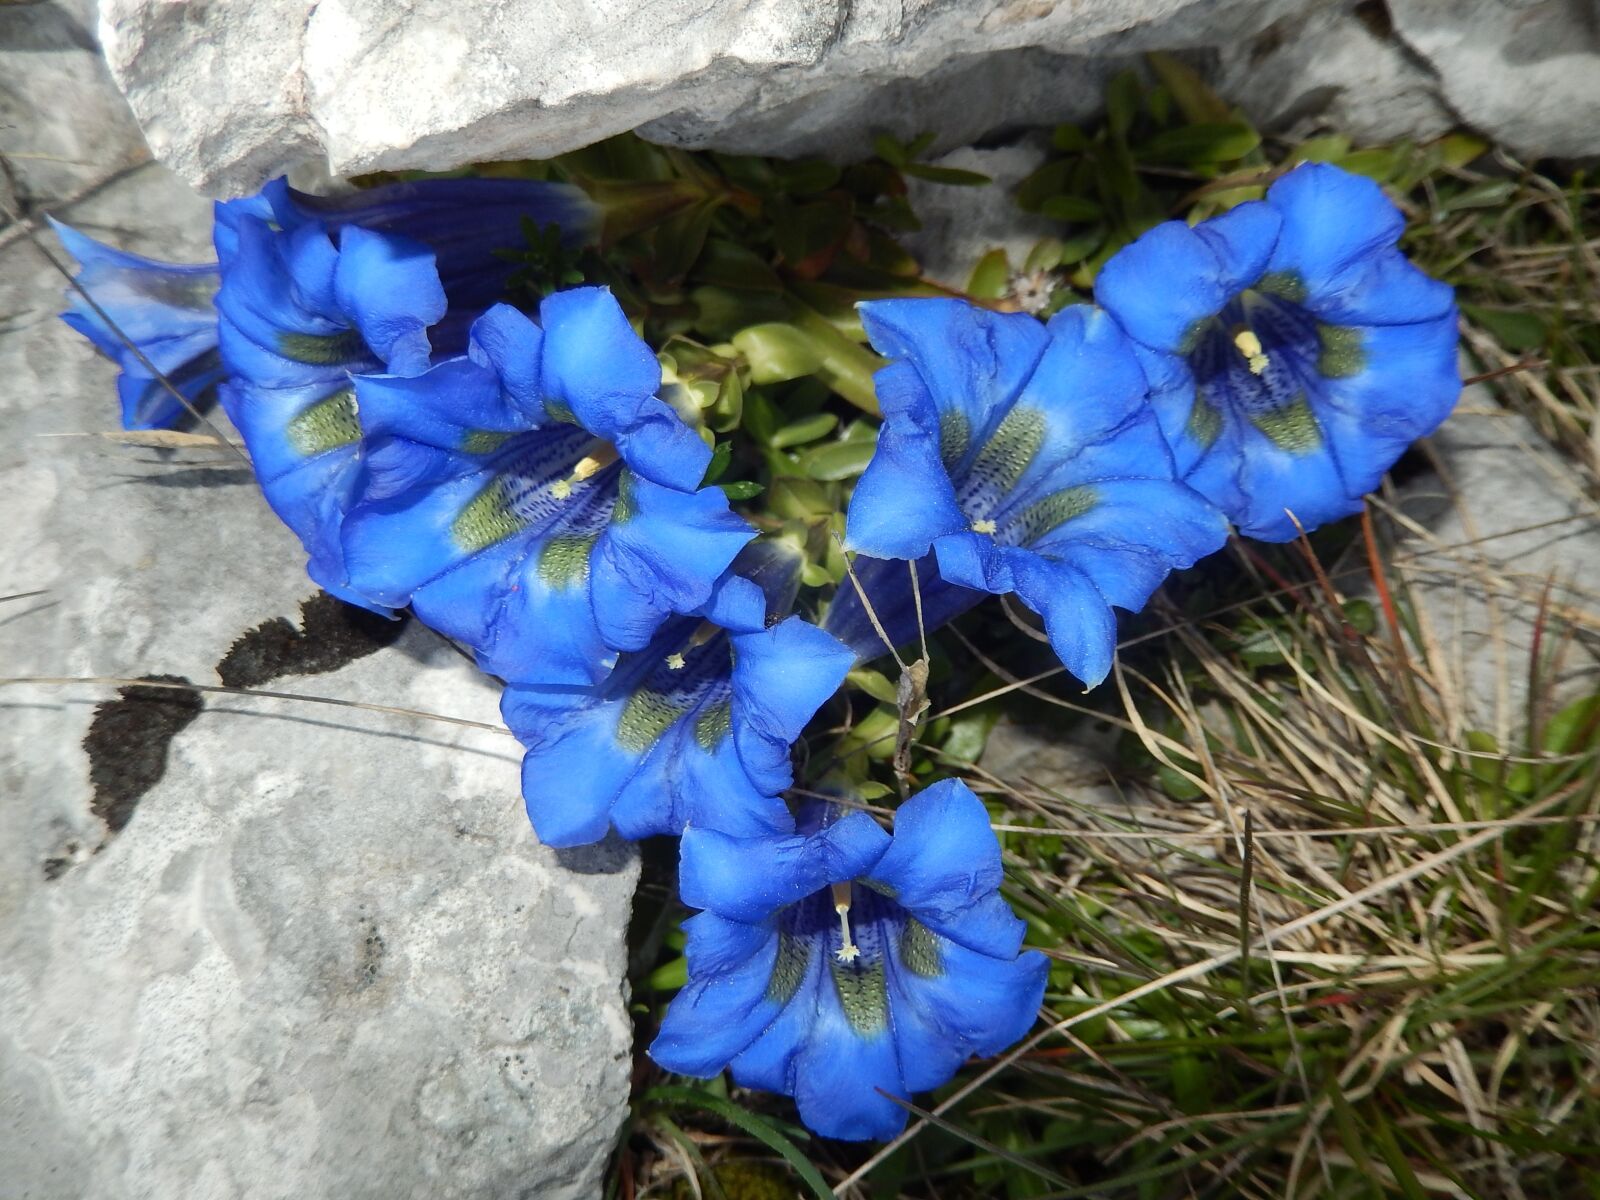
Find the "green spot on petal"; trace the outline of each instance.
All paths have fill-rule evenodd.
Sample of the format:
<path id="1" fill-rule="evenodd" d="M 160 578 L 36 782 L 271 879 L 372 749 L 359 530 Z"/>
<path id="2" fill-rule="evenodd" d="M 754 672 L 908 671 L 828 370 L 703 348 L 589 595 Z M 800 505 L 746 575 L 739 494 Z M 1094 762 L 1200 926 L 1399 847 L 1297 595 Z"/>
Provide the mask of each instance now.
<path id="1" fill-rule="evenodd" d="M 611 515 L 612 524 L 621 524 L 631 519 L 637 510 L 634 494 L 635 481 L 631 471 L 625 468 L 619 472 L 616 482 L 616 497 Z"/>
<path id="2" fill-rule="evenodd" d="M 1046 431 L 1046 418 L 1038 409 L 1017 407 L 1012 409 L 980 450 L 972 466 L 972 475 L 982 478 L 1003 493 L 1010 491 L 1022 477 L 1042 446 Z"/>
<path id="3" fill-rule="evenodd" d="M 970 425 L 964 413 L 953 409 L 942 414 L 940 420 L 940 459 L 947 471 L 953 469 L 965 455 L 970 445 L 971 437 Z"/>
<path id="4" fill-rule="evenodd" d="M 1317 331 L 1321 348 L 1317 363 L 1317 370 L 1323 377 L 1333 379 L 1351 377 L 1362 372 L 1366 365 L 1361 333 L 1358 329 L 1318 323 Z"/>
<path id="5" fill-rule="evenodd" d="M 332 335 L 320 335 L 300 333 L 281 333 L 278 338 L 278 352 L 289 360 L 310 365 L 333 366 L 349 364 L 372 356 L 359 332 L 352 328 Z"/>
<path id="6" fill-rule="evenodd" d="M 1182 356 L 1187 356 L 1195 352 L 1209 327 L 1216 320 L 1215 316 L 1206 316 L 1196 320 L 1189 325 L 1180 338 L 1176 348 L 1176 353 Z"/>
<path id="7" fill-rule="evenodd" d="M 1186 434 L 1204 449 L 1209 450 L 1220 434 L 1222 427 L 1222 413 L 1205 398 L 1204 394 L 1197 389 L 1194 403 L 1186 425 Z"/>
<path id="8" fill-rule="evenodd" d="M 766 990 L 766 999 L 780 1005 L 787 1004 L 797 991 L 804 977 L 809 958 L 808 943 L 780 930 L 778 951 L 773 971 Z"/>
<path id="9" fill-rule="evenodd" d="M 858 964 L 830 963 L 832 978 L 847 1020 L 856 1034 L 865 1037 L 876 1035 L 887 1027 L 888 1004 L 884 966 L 880 960 L 864 968 Z"/>
<path id="10" fill-rule="evenodd" d="M 648 689 L 641 689 L 630 696 L 624 706 L 617 726 L 616 739 L 619 745 L 633 753 L 642 753 L 654 745 L 666 730 L 682 717 L 686 710 L 672 703 L 664 696 Z"/>
<path id="11" fill-rule="evenodd" d="M 1270 295 L 1291 303 L 1300 304 L 1307 298 L 1308 292 L 1303 280 L 1298 273 L 1290 271 L 1279 271 L 1265 274 L 1256 284 L 1253 290 Z"/>
<path id="12" fill-rule="evenodd" d="M 498 479 L 489 484 L 465 506 L 452 523 L 451 536 L 458 546 L 468 553 L 476 553 L 520 531 L 526 523 L 511 508 L 509 496 L 504 482 Z"/>
<path id="13" fill-rule="evenodd" d="M 510 433 L 486 430 L 470 430 L 463 435 L 460 445 L 462 452 L 475 455 L 487 455 L 498 449 L 515 434 Z"/>
<path id="14" fill-rule="evenodd" d="M 900 959 L 912 973 L 924 978 L 936 978 L 944 975 L 944 968 L 936 934 L 913 918 L 908 920 L 900 939 Z"/>
<path id="15" fill-rule="evenodd" d="M 1300 395 L 1291 404 L 1251 416 L 1252 424 L 1278 447 L 1292 454 L 1307 454 L 1319 448 L 1323 442 L 1321 432 L 1304 396 Z"/>
<path id="16" fill-rule="evenodd" d="M 537 569 L 539 578 L 549 587 L 558 589 L 582 582 L 588 578 L 590 553 L 599 534 L 559 536 L 552 538 L 541 548 Z"/>
<path id="17" fill-rule="evenodd" d="M 297 452 L 307 458 L 358 442 L 361 434 L 353 389 L 345 387 L 305 408 L 290 421 L 286 429 L 287 439 Z"/>
<path id="18" fill-rule="evenodd" d="M 1029 544 L 1065 523 L 1090 511 L 1098 501 L 1096 489 L 1088 486 L 1077 486 L 1051 494 L 1034 503 L 1015 519 L 1015 524 L 1021 527 L 1021 544 Z"/>
<path id="19" fill-rule="evenodd" d="M 696 721 L 694 733 L 697 744 L 708 753 L 714 752 L 718 746 L 731 732 L 731 704 L 725 701 L 707 709 Z"/>

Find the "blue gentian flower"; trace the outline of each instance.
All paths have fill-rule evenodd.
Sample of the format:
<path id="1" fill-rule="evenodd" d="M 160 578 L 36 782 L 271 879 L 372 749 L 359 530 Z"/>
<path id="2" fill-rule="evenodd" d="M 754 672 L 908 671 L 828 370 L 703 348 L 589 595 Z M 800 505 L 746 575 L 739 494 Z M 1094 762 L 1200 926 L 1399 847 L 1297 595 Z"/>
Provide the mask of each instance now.
<path id="1" fill-rule="evenodd" d="M 443 362 L 420 376 L 357 376 L 355 383 L 360 425 L 367 442 L 366 473 L 343 526 L 344 559 L 352 588 L 382 605 L 412 605 L 420 619 L 473 649 L 484 669 L 515 683 L 590 684 L 604 677 L 620 650 L 642 650 L 669 613 L 693 611 L 709 599 L 716 582 L 755 531 L 731 510 L 720 488 L 698 488 L 712 453 L 703 440 L 657 397 L 660 367 L 606 288 L 582 288 L 554 294 L 542 302 L 539 324 L 507 304 L 493 307 L 472 327 L 469 354 Z"/>
<path id="2" fill-rule="evenodd" d="M 359 427 L 351 373 L 388 370 L 416 373 L 425 370 L 431 353 L 426 330 L 444 315 L 447 303 L 429 251 L 420 244 L 351 226 L 341 231 L 337 244 L 324 228 L 308 222 L 286 232 L 253 215 L 242 215 L 232 227 L 232 249 L 223 256 L 218 297 L 220 349 L 229 378 L 222 388 L 223 406 L 244 440 L 266 500 L 306 547 L 310 578 L 334 595 L 384 613 L 389 607 L 349 586 L 338 529 L 360 481 Z"/>
<path id="3" fill-rule="evenodd" d="M 598 841 L 612 825 L 625 838 L 681 833 L 686 826 L 713 828 L 745 836 L 790 832 L 793 821 L 779 794 L 792 784 L 791 746 L 820 706 L 836 691 L 855 660 L 851 650 L 800 617 L 775 620 L 787 606 L 774 604 L 756 582 L 729 574 L 700 612 L 666 622 L 643 650 L 623 655 L 605 681 L 591 687 L 510 686 L 503 695 L 502 712 L 508 726 L 528 748 L 521 773 L 527 810 L 541 842 L 558 847 Z"/>
<path id="4" fill-rule="evenodd" d="M 672 1002 L 650 1053 L 668 1071 L 709 1078 L 728 1066 L 736 1084 L 792 1095 L 805 1124 L 823 1136 L 853 1140 L 891 1138 L 903 1128 L 907 1110 L 892 1099 L 942 1086 L 968 1057 L 996 1055 L 1022 1037 L 1034 1022 L 1046 982 L 1048 961 L 1035 950 L 1019 954 L 1025 928 L 997 892 L 1002 876 L 1000 852 L 982 803 L 961 782 L 949 779 L 924 790 L 897 809 L 892 839 L 865 813 L 842 815 L 836 805 L 815 803 L 803 810 L 795 834 L 747 838 L 691 826 L 681 842 L 680 892 L 685 904 L 704 910 L 686 921 L 689 982 Z"/>
<path id="5" fill-rule="evenodd" d="M 199 412 L 211 406 L 224 373 L 217 347 L 218 337 L 214 298 L 220 280 L 216 264 L 171 264 L 116 250 L 52 219 L 51 225 L 65 248 L 80 266 L 62 319 L 117 364 L 122 426 L 130 430 L 166 429 L 178 423 L 189 411 L 141 360 L 140 354 Z"/>
<path id="6" fill-rule="evenodd" d="M 868 301 L 859 309 L 875 348 L 894 359 L 875 379 L 885 421 L 877 449 L 849 504 L 847 545 L 874 558 L 918 559 L 932 550 L 946 582 L 991 593 L 1013 592 L 1043 618 L 1050 641 L 1064 665 L 1088 686 L 1100 681 L 1110 669 L 1115 641 L 1113 606 L 1138 611 L 1168 572 L 1217 550 L 1226 538 L 1226 521 L 1200 495 L 1180 482 L 1149 402 L 1147 381 L 1125 336 L 1104 312 L 1083 305 L 1066 308 L 1044 325 L 1026 314 L 999 314 L 954 299 Z"/>
<path id="7" fill-rule="evenodd" d="M 1220 507 L 1243 533 L 1272 542 L 1296 537 L 1295 520 L 1308 529 L 1354 512 L 1409 443 L 1441 424 L 1459 396 L 1456 311 L 1451 288 L 1418 272 L 1396 247 L 1405 220 L 1374 182 L 1331 166 L 1306 163 L 1272 184 L 1263 202 L 1249 202 L 1193 227 L 1173 221 L 1151 230 L 1107 262 L 1095 283 L 1096 298 L 1136 342 L 1154 387 L 1153 402 L 1185 480 Z"/>
<path id="8" fill-rule="evenodd" d="M 222 391 L 224 406 L 243 436 L 267 500 L 307 547 L 311 578 L 336 595 L 382 612 L 389 606 L 349 585 L 338 531 L 360 482 L 360 434 L 351 375 L 379 372 L 413 376 L 427 369 L 432 355 L 462 352 L 470 318 L 497 296 L 512 267 L 494 252 L 520 244 L 522 217 L 541 223 L 571 221 L 574 240 L 592 235 L 598 211 L 566 185 L 500 180 L 427 180 L 327 200 L 295 192 L 278 179 L 256 197 L 217 205 L 214 233 L 223 276 L 218 297 L 220 350 L 230 380 Z"/>

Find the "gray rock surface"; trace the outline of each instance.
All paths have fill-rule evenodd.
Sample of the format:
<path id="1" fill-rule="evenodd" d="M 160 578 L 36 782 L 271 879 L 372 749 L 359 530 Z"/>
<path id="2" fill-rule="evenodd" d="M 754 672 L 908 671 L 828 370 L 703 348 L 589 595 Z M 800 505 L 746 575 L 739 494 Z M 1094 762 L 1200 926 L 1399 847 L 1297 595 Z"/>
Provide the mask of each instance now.
<path id="1" fill-rule="evenodd" d="M 114 174 L 149 160 L 149 154 L 128 106 L 116 90 L 95 42 L 95 0 L 57 0 L 46 5 L 0 5 L 0 156 L 0 201 L 14 210 L 31 204 L 52 205 L 75 197 Z M 40 119 L 42 112 L 53 110 L 54 119 Z"/>
<path id="2" fill-rule="evenodd" d="M 1573 614 L 1593 614 L 1600 599 L 1600 520 L 1579 476 L 1520 415 L 1500 409 L 1486 385 L 1468 387 L 1455 413 L 1428 442 L 1440 470 L 1399 488 L 1399 509 L 1415 526 L 1412 536 L 1396 548 L 1427 631 L 1440 650 L 1449 685 L 1476 726 L 1496 732 L 1502 743 L 1527 725 L 1529 682 L 1537 673 L 1550 686 L 1549 698 L 1555 705 L 1593 693 L 1600 660 L 1592 638 L 1573 638 Z M 1534 672 L 1535 629 L 1545 604 L 1549 604 L 1542 653 L 1551 658 Z"/>
<path id="3" fill-rule="evenodd" d="M 302 701 L 179 692 L 180 703 L 121 702 L 108 684 L 0 686 L 0 1197 L 46 1199 L 518 1197 L 570 1200 L 595 1196 L 628 1101 L 632 1032 L 624 997 L 625 931 L 638 866 L 631 850 L 615 845 L 559 855 L 536 844 L 518 798 L 518 746 L 504 732 Z M 226 449 L 138 449 L 100 436 L 117 427 L 113 368 L 56 319 L 63 281 L 15 226 L 0 238 L 0 676 L 175 676 L 211 685 L 234 640 L 276 617 L 295 620 L 311 595 L 302 552 Z M 497 689 L 422 628 L 352 630 L 336 620 L 297 642 L 282 625 L 261 640 L 261 687 L 497 723 Z M 209 205 L 153 164 L 103 183 L 142 150 L 126 115 L 78 175 L 29 177 L 30 196 L 88 196 L 53 210 L 89 233 L 151 256 L 193 260 L 208 256 Z M 42 94 L 61 113 L 21 112 L 36 145 L 67 145 L 77 113 L 97 111 L 92 76 L 49 52 L 33 61 L 44 79 L 72 78 L 73 102 Z M 28 78 L 1 74 L 9 103 L 40 97 Z"/>
<path id="4" fill-rule="evenodd" d="M 907 137 L 935 129 L 945 150 L 1022 125 L 1083 118 L 1097 109 L 1108 76 L 1153 48 L 1193 52 L 1229 97 L 1275 128 L 1326 120 L 1359 137 L 1429 136 L 1465 120 L 1523 153 L 1600 153 L 1600 64 L 1594 15 L 1587 0 L 1394 0 L 1386 6 L 1351 0 L 848 0 L 624 0 L 604 5 L 549 0 L 535 21 L 517 0 L 265 0 L 250 4 L 213 4 L 192 0 L 100 0 L 101 32 L 110 62 L 157 156 L 202 190 L 235 195 L 306 159 L 324 160 L 336 175 L 399 167 L 441 169 L 489 159 L 549 156 L 635 127 L 653 140 L 746 153 L 860 155 L 876 130 Z"/>

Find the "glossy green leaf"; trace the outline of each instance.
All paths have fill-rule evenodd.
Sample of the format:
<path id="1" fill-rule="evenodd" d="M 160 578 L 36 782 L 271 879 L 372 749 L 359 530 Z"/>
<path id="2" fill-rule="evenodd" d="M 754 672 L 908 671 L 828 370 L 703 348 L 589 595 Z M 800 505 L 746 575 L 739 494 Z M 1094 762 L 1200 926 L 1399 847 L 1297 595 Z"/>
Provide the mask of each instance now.
<path id="1" fill-rule="evenodd" d="M 832 413 L 821 412 L 783 426 L 770 437 L 769 444 L 777 450 L 806 444 L 815 441 L 831 432 L 838 425 L 838 417 Z"/>
<path id="2" fill-rule="evenodd" d="M 1150 138 L 1137 152 L 1142 160 L 1154 163 L 1186 165 L 1212 164 L 1230 162 L 1243 158 L 1260 144 L 1260 136 L 1250 125 L 1240 122 L 1189 125 L 1163 131 Z"/>
<path id="3" fill-rule="evenodd" d="M 875 441 L 860 440 L 835 442 L 811 450 L 802 457 L 800 466 L 803 474 L 814 480 L 833 481 L 855 478 L 863 472 L 875 452 Z"/>

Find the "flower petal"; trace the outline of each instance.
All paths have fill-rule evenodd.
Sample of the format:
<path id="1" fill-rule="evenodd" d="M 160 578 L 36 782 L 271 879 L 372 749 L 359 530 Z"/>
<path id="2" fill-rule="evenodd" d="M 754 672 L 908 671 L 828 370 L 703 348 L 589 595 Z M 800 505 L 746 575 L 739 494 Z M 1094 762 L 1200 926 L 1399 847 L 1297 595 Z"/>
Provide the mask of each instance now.
<path id="1" fill-rule="evenodd" d="M 749 778 L 760 791 L 774 795 L 793 784 L 790 748 L 817 711 L 837 690 L 856 660 L 853 652 L 820 628 L 795 616 L 772 627 L 733 635 L 734 659 L 732 686 L 739 717 L 733 728 L 734 746 Z"/>
<path id="2" fill-rule="evenodd" d="M 672 999 L 658 1034 L 648 1050 L 652 1058 L 667 1070 L 701 1079 L 715 1076 L 770 1026 L 782 1007 L 770 994 L 770 986 L 780 947 L 776 932 L 729 922 L 705 912 L 684 923 L 692 946 L 723 935 L 737 936 L 737 930 L 754 930 L 763 935 L 757 950 L 742 962 L 714 971 L 694 972 L 688 984 Z"/>
<path id="3" fill-rule="evenodd" d="M 426 329 L 443 317 L 448 306 L 431 249 L 417 242 L 352 226 L 342 231 L 333 288 L 340 308 L 377 358 L 386 364 L 393 375 L 416 375 L 427 369 L 430 351 Z"/>
<path id="4" fill-rule="evenodd" d="M 1181 353 L 1196 323 L 1214 315 L 1237 293 L 1257 280 L 1265 269 L 1282 219 L 1272 207 L 1260 202 L 1246 202 L 1194 229 L 1177 220 L 1156 226 L 1112 256 L 1095 278 L 1095 298 L 1133 339 L 1155 350 Z"/>
<path id="5" fill-rule="evenodd" d="M 867 814 L 856 812 L 843 817 L 813 834 L 755 838 L 734 838 L 714 830 L 692 827 L 684 831 L 680 849 L 680 894 L 685 904 L 737 920 L 756 922 L 830 884 L 868 874 L 889 843 L 889 837 Z"/>
<path id="6" fill-rule="evenodd" d="M 661 485 L 687 491 L 697 489 L 710 461 L 711 450 L 656 394 L 661 382 L 660 364 L 631 327 L 620 307 L 607 288 L 586 287 L 553 294 L 541 304 L 540 317 L 545 333 L 542 361 L 545 388 L 585 428 L 616 445 L 636 473 Z"/>
<path id="7" fill-rule="evenodd" d="M 889 1097 L 910 1098 L 903 1080 L 895 1042 L 886 1027 L 869 1036 L 862 1036 L 851 1026 L 836 998 L 825 997 L 830 984 L 825 979 L 818 988 L 825 994 L 807 1036 L 794 1061 L 794 1099 L 804 1124 L 822 1136 L 846 1140 L 889 1140 L 904 1128 L 909 1111 Z"/>

